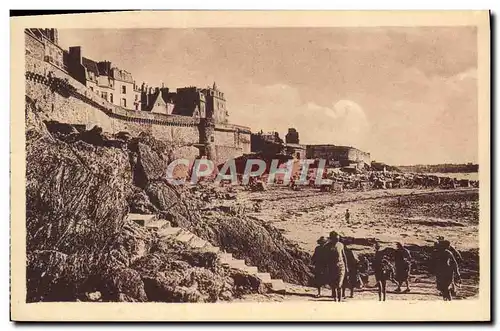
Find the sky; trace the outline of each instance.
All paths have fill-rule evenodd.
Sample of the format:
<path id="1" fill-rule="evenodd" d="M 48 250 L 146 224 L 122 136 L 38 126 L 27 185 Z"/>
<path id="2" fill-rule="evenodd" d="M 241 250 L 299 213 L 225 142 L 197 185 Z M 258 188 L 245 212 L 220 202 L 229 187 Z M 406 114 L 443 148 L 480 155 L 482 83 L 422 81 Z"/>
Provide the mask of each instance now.
<path id="1" fill-rule="evenodd" d="M 108 60 L 116 66 L 131 72 L 137 83 L 147 82 L 149 86 L 159 86 L 163 83 L 171 89 L 187 86 L 206 87 L 214 82 L 225 93 L 230 122 L 251 127 L 252 131 L 278 131 L 283 139 L 289 127 L 297 128 L 302 144 L 324 144 L 349 145 L 371 153 L 372 159 L 394 165 L 478 162 L 477 57 L 476 27 L 363 27 L 337 28 L 261 28 L 177 29 L 75 29 L 58 30 L 61 47 L 82 46 L 82 55 L 97 61 Z"/>

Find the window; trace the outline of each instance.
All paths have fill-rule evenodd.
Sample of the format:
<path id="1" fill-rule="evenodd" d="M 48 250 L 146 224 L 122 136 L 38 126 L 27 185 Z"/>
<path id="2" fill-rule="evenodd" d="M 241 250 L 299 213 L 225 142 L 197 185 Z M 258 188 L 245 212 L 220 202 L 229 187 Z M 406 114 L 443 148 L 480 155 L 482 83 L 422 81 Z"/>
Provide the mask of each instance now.
<path id="1" fill-rule="evenodd" d="M 126 99 L 124 98 L 122 98 L 122 105 L 123 107 L 127 107 L 126 103 Z"/>
<path id="2" fill-rule="evenodd" d="M 136 93 L 135 95 L 135 101 L 139 100 L 138 99 L 138 95 Z"/>
<path id="3" fill-rule="evenodd" d="M 122 94 L 126 94 L 126 86 L 124 85 L 122 85 Z"/>
<path id="4" fill-rule="evenodd" d="M 93 92 L 94 91 L 92 86 L 91 85 L 90 90 Z"/>
<path id="5" fill-rule="evenodd" d="M 138 110 L 138 104 L 135 104 L 135 110 Z"/>
<path id="6" fill-rule="evenodd" d="M 113 95 L 114 94 L 110 93 L 110 102 L 113 103 Z"/>
<path id="7" fill-rule="evenodd" d="M 102 92 L 102 95 L 101 95 L 103 99 L 108 100 L 107 97 L 107 92 Z"/>

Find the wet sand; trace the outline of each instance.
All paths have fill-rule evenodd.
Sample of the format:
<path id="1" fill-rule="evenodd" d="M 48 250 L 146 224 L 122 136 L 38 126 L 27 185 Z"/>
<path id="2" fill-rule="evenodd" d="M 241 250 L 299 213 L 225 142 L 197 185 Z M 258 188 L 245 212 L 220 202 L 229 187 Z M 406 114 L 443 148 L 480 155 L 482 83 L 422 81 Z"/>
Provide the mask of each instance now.
<path id="1" fill-rule="evenodd" d="M 465 188 L 452 190 L 426 189 L 419 190 L 409 189 L 373 190 L 363 192 L 321 192 L 310 188 L 294 191 L 288 188 L 274 186 L 263 192 L 240 192 L 239 198 L 251 201 L 259 201 L 262 209 L 257 213 L 252 213 L 252 216 L 269 222 L 282 231 L 287 238 L 296 242 L 304 249 L 312 253 L 319 236 L 327 236 L 330 231 L 335 230 L 350 238 L 353 244 L 348 246 L 360 254 L 373 253 L 373 241 L 379 241 L 383 247 L 395 247 L 395 243 L 399 241 L 423 251 L 431 247 L 437 236 L 444 236 L 460 251 L 477 255 L 479 211 L 478 200 L 478 188 Z M 434 276 L 418 270 L 411 279 L 415 290 L 408 294 L 392 293 L 388 296 L 392 299 L 417 300 L 439 300 L 434 284 Z M 478 265 L 468 263 L 463 275 L 463 285 L 458 297 L 475 297 L 478 289 Z M 288 294 L 284 296 L 273 294 L 262 297 L 258 300 L 318 300 L 313 297 L 317 290 L 310 288 L 292 287 L 287 290 Z M 377 299 L 376 290 L 368 288 L 356 295 L 355 299 Z M 344 215 L 347 208 L 351 212 L 350 221 L 346 222 Z M 388 291 L 393 291 L 396 287 L 391 284 Z M 329 290 L 325 290 L 325 297 L 330 294 Z M 253 299 L 249 297 L 243 300 L 255 300 L 258 296 Z"/>

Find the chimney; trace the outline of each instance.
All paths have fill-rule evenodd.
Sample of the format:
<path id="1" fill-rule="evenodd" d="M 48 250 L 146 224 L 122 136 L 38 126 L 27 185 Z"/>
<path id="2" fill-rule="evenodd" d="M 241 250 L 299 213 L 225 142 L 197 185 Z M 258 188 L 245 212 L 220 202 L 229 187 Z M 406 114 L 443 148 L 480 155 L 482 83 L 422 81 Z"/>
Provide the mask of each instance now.
<path id="1" fill-rule="evenodd" d="M 74 47 L 69 47 L 69 56 L 72 62 L 80 65 L 82 64 L 81 47 L 82 46 L 72 46 Z"/>

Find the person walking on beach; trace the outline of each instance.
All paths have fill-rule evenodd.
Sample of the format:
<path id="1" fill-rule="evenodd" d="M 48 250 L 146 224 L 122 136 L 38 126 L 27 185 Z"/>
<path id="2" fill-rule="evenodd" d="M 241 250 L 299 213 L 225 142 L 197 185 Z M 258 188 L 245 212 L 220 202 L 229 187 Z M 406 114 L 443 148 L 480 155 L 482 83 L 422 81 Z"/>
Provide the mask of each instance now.
<path id="1" fill-rule="evenodd" d="M 332 296 L 335 301 L 342 302 L 342 289 L 346 274 L 349 270 L 346 264 L 346 260 L 344 245 L 340 241 L 340 237 L 338 233 L 334 231 L 332 231 L 329 236 L 329 241 L 328 245 L 329 251 L 329 270 L 328 274 L 330 278 L 331 282 Z"/>
<path id="2" fill-rule="evenodd" d="M 397 248 L 395 252 L 395 279 L 398 285 L 396 292 L 401 292 L 401 287 L 403 283 L 406 283 L 406 288 L 405 292 L 410 292 L 409 284 L 409 280 L 411 264 L 411 256 L 408 250 L 403 245 L 403 243 L 399 242 L 397 244 Z"/>
<path id="3" fill-rule="evenodd" d="M 345 219 L 346 223 L 348 223 L 349 225 L 350 221 L 350 216 L 349 209 L 347 209 L 345 213 Z"/>
<path id="4" fill-rule="evenodd" d="M 453 254 L 449 249 L 450 245 L 449 241 L 443 240 L 437 243 L 436 252 L 433 262 L 434 271 L 436 278 L 436 287 L 445 301 L 451 301 L 451 291 L 454 281 L 460 283 L 461 281 L 458 264 Z"/>
<path id="5" fill-rule="evenodd" d="M 385 252 L 380 250 L 380 245 L 377 241 L 375 244 L 375 254 L 373 263 L 373 267 L 377 284 L 379 301 L 386 301 L 386 286 L 388 279 L 394 282 L 394 268 L 385 255 Z"/>
<path id="6" fill-rule="evenodd" d="M 346 264 L 350 272 L 346 273 L 346 277 L 342 291 L 343 298 L 346 298 L 345 292 L 348 287 L 350 291 L 350 298 L 353 298 L 354 288 L 363 288 L 363 283 L 360 276 L 359 269 L 359 260 L 355 253 L 350 249 L 346 246 L 344 246 L 345 253 L 346 259 Z"/>
<path id="7" fill-rule="evenodd" d="M 437 249 L 440 243 L 444 243 L 445 246 L 448 245 L 448 250 L 451 252 L 457 262 L 458 268 L 463 261 L 463 259 L 461 254 L 448 240 L 447 242 L 443 236 L 438 236 L 437 241 L 436 247 Z M 455 296 L 456 295 L 457 281 L 453 279 L 451 287 L 451 295 Z"/>
<path id="8" fill-rule="evenodd" d="M 326 245 L 327 241 L 325 237 L 321 236 L 317 241 L 317 246 L 312 256 L 311 261 L 314 267 L 314 283 L 318 291 L 316 297 L 320 297 L 321 293 L 321 288 L 328 283 L 327 266 L 328 262 L 328 254 Z"/>

